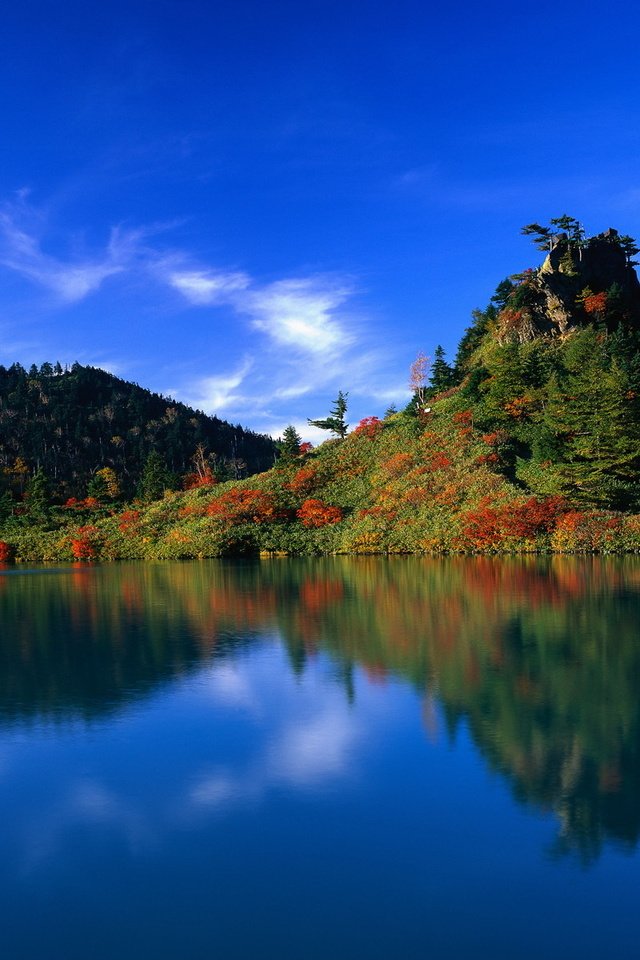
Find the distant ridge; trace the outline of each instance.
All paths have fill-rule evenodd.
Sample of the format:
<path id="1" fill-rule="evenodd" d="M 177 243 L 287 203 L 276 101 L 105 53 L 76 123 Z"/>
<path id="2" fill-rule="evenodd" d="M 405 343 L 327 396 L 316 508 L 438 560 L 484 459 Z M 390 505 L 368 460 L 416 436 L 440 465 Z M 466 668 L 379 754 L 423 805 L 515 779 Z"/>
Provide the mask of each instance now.
<path id="1" fill-rule="evenodd" d="M 134 493 L 145 463 L 151 452 L 157 453 L 170 473 L 178 477 L 192 470 L 192 458 L 199 445 L 208 457 L 231 476 L 243 476 L 264 470 L 273 464 L 276 445 L 272 439 L 193 409 L 182 403 L 150 391 L 98 368 L 75 364 L 68 370 L 47 363 L 28 371 L 18 364 L 0 368 L 0 469 L 10 474 L 18 460 L 22 461 L 29 475 L 39 469 L 43 470 L 58 497 L 85 496 L 88 483 L 97 470 L 107 467 L 114 469 L 124 496 Z"/>

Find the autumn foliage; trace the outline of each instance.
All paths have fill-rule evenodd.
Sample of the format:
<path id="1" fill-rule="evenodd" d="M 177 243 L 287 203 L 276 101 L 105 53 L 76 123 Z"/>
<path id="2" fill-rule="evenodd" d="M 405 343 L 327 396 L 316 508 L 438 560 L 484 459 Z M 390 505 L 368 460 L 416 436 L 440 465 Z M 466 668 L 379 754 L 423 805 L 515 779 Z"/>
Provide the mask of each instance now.
<path id="1" fill-rule="evenodd" d="M 369 439 L 373 439 L 379 435 L 383 428 L 383 423 L 377 416 L 370 416 L 362 419 L 355 428 L 354 433 L 368 438 Z"/>
<path id="2" fill-rule="evenodd" d="M 552 531 L 558 520 L 566 510 L 566 503 L 562 497 L 555 496 L 544 499 L 532 497 L 521 503 L 495 503 L 488 497 L 484 498 L 476 509 L 468 511 L 464 516 L 461 536 L 476 549 L 488 549 L 496 547 L 508 539 L 531 540 L 540 534 Z"/>
<path id="3" fill-rule="evenodd" d="M 208 504 L 206 511 L 207 516 L 238 523 L 247 521 L 257 523 L 272 522 L 278 518 L 279 514 L 273 495 L 257 489 L 242 489 L 232 488 Z"/>
<path id="4" fill-rule="evenodd" d="M 290 482 L 286 485 L 288 489 L 297 494 L 304 494 L 310 492 L 316 484 L 318 475 L 317 469 L 311 466 L 299 468 Z"/>
<path id="5" fill-rule="evenodd" d="M 97 527 L 92 525 L 86 525 L 77 529 L 76 533 L 71 539 L 71 551 L 74 559 L 79 560 L 93 560 L 98 556 L 99 548 L 99 531 Z"/>
<path id="6" fill-rule="evenodd" d="M 326 504 L 321 500 L 317 499 L 308 499 L 303 503 L 301 507 L 297 512 L 297 516 L 305 527 L 312 528 L 318 528 L 337 523 L 343 519 L 343 512 L 339 507 Z"/>
<path id="7" fill-rule="evenodd" d="M 607 296 L 606 292 L 600 292 L 602 293 L 592 294 L 586 297 L 583 302 L 583 306 L 585 311 L 588 315 L 600 318 L 605 315 L 607 307 Z"/>
<path id="8" fill-rule="evenodd" d="M 8 563 L 12 561 L 14 557 L 14 550 L 13 546 L 5 541 L 0 540 L 0 563 Z"/>

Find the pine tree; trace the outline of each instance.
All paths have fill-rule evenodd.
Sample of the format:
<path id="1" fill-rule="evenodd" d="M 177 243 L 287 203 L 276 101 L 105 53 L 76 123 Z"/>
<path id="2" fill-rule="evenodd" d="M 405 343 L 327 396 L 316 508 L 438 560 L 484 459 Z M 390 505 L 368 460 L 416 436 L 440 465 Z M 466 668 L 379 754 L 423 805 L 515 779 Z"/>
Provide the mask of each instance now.
<path id="1" fill-rule="evenodd" d="M 434 358 L 431 370 L 430 382 L 430 386 L 435 393 L 439 393 L 450 388 L 454 382 L 454 373 L 452 367 L 445 361 L 445 352 L 442 346 L 438 345 L 434 352 Z"/>
<path id="2" fill-rule="evenodd" d="M 284 431 L 281 439 L 277 441 L 281 462 L 290 462 L 300 455 L 300 451 L 301 437 L 298 433 L 293 425 L 289 425 Z"/>
<path id="3" fill-rule="evenodd" d="M 30 518 L 39 521 L 45 521 L 49 517 L 50 499 L 49 481 L 43 470 L 39 468 L 28 481 L 26 488 L 25 495 L 27 506 L 27 513 Z"/>
<path id="4" fill-rule="evenodd" d="M 348 393 L 344 393 L 340 391 L 330 411 L 330 416 L 326 418 L 317 420 L 308 419 L 309 424 L 323 430 L 327 430 L 343 440 L 346 435 L 349 426 L 345 421 Z"/>
<path id="5" fill-rule="evenodd" d="M 138 490 L 141 500 L 150 501 L 159 499 L 163 496 L 165 489 L 169 488 L 171 481 L 171 476 L 164 460 L 158 452 L 152 451 L 148 456 L 145 462 Z"/>
<path id="6" fill-rule="evenodd" d="M 562 442 L 562 463 L 557 466 L 567 495 L 586 505 L 623 509 L 632 507 L 637 503 L 636 480 L 640 466 L 640 412 L 627 375 L 618 362 L 607 357 L 601 336 L 592 326 L 572 337 L 565 354 L 565 375 L 561 389 L 556 396 L 550 396 L 545 416 L 546 425 Z"/>

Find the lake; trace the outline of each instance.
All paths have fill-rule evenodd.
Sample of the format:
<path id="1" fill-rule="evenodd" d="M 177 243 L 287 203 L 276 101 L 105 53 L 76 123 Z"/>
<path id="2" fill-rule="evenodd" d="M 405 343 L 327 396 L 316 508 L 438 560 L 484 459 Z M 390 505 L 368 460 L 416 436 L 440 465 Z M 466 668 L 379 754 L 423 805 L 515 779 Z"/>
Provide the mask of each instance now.
<path id="1" fill-rule="evenodd" d="M 640 934 L 640 560 L 556 557 L 515 559 L 326 558 L 3 569 L 0 575 L 0 907 L 3 955 L 10 960 L 115 960 L 138 958 L 323 960 L 349 958 L 444 958 L 637 957 Z"/>

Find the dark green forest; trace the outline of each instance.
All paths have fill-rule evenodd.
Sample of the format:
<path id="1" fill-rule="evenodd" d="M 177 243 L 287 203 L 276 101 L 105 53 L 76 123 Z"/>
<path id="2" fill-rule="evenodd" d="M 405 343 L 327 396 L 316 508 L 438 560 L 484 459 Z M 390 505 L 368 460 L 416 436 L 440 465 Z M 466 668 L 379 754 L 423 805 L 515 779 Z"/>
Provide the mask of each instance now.
<path id="1" fill-rule="evenodd" d="M 61 502 L 70 497 L 83 498 L 102 485 L 95 475 L 106 468 L 114 473 L 120 497 L 129 498 L 139 491 L 147 465 L 162 474 L 164 485 L 180 486 L 180 477 L 198 470 L 213 470 L 221 479 L 238 478 L 269 468 L 274 462 L 275 444 L 270 438 L 210 416 L 96 368 L 75 364 L 66 371 L 58 364 L 45 363 L 28 371 L 18 364 L 0 368 L 0 463 L 5 489 L 19 499 L 39 470 L 46 478 L 51 496 Z"/>

